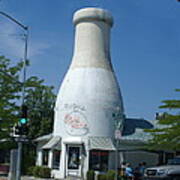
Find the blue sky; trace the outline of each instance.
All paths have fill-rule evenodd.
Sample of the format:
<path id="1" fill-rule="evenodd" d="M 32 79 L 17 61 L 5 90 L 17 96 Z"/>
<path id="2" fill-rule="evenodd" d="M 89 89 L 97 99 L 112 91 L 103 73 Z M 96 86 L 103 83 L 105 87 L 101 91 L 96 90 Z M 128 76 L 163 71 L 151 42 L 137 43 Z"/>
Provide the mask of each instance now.
<path id="1" fill-rule="evenodd" d="M 73 13 L 78 9 L 90 6 L 104 8 L 108 10 L 112 13 L 115 22 L 111 34 L 111 53 L 112 61 L 121 90 L 125 108 L 125 112 L 128 117 L 133 117 L 149 119 L 154 119 L 155 112 L 159 111 L 158 107 L 163 99 L 178 98 L 179 94 L 174 92 L 174 88 L 180 88 L 180 4 L 175 0 L 79 0 L 0 0 L 0 11 L 4 11 L 30 27 L 29 48 L 28 56 L 32 64 L 28 69 L 28 76 L 36 75 L 45 80 L 46 84 L 55 86 L 55 92 L 56 94 L 70 63 L 72 55 L 74 38 L 74 28 L 72 22 Z M 23 32 L 20 28 L 2 16 L 0 18 L 0 53 L 10 58 L 15 62 L 23 58 L 23 42 L 19 35 Z"/>

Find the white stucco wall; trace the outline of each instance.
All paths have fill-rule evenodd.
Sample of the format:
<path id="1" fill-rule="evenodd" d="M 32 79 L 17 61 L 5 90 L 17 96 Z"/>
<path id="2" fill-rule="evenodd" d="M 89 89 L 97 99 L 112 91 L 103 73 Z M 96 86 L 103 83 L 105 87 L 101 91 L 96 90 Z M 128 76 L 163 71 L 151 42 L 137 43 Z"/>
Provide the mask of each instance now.
<path id="1" fill-rule="evenodd" d="M 114 132 L 114 123 L 112 114 L 116 111 L 116 107 L 120 107 L 121 104 L 118 85 L 117 84 L 113 73 L 104 69 L 90 68 L 77 68 L 69 71 L 65 78 L 60 90 L 57 101 L 55 118 L 54 133 L 55 135 L 59 135 L 63 137 L 74 136 L 107 136 L 112 137 Z M 73 123 L 77 126 L 77 128 L 74 128 L 72 120 L 71 118 L 76 118 L 74 117 L 78 118 L 77 123 Z M 79 127 L 80 127 L 82 122 L 82 128 L 79 128 L 78 127 L 78 123 L 80 124 Z"/>
<path id="2" fill-rule="evenodd" d="M 122 117 L 124 113 L 123 110 L 122 100 L 119 87 L 111 64 L 110 51 L 110 29 L 113 23 L 113 19 L 109 12 L 96 8 L 87 8 L 76 12 L 73 19 L 75 26 L 75 42 L 74 51 L 71 64 L 61 85 L 57 98 L 55 109 L 55 115 L 53 136 L 62 136 L 62 146 L 60 166 L 60 172 L 55 174 L 55 178 L 64 178 L 66 173 L 67 153 L 67 144 L 84 144 L 85 146 L 87 156 L 84 157 L 84 167 L 83 171 L 85 175 L 89 164 L 88 159 L 88 136 L 100 136 L 114 138 L 115 122 L 116 119 L 113 114 L 118 114 L 118 117 Z M 122 125 L 122 118 L 118 123 Z M 111 168 L 114 165 L 110 164 Z"/>

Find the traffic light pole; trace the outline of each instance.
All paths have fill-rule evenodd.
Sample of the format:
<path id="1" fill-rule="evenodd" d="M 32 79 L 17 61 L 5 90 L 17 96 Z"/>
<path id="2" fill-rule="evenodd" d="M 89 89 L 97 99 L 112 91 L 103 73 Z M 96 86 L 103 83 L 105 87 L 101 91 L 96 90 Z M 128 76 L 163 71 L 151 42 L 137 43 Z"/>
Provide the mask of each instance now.
<path id="1" fill-rule="evenodd" d="M 23 67 L 23 83 L 22 98 L 22 107 L 24 104 L 25 93 L 25 89 L 26 75 L 26 68 L 27 54 L 28 40 L 28 27 L 26 27 L 25 31 L 26 29 L 26 33 L 24 34 L 25 42 L 24 56 Z"/>
<path id="2" fill-rule="evenodd" d="M 22 142 L 18 137 L 18 144 L 17 159 L 16 174 L 16 180 L 20 180 L 21 174 L 21 163 L 22 157 L 21 159 L 22 155 Z"/>
<path id="3" fill-rule="evenodd" d="M 24 105 L 25 91 L 26 72 L 26 68 L 27 54 L 28 38 L 28 27 L 24 25 L 14 18 L 7 14 L 1 11 L 0 10 L 0 15 L 1 15 L 7 18 L 12 21 L 19 26 L 25 31 L 24 35 L 25 45 L 24 53 L 23 64 L 23 81 L 22 85 L 23 83 L 22 92 L 22 106 Z M 22 137 L 21 135 L 17 138 L 18 148 L 18 155 L 17 159 L 16 174 L 16 180 L 20 180 L 21 178 L 21 168 L 22 146 L 23 144 Z"/>
<path id="4" fill-rule="evenodd" d="M 26 67 L 27 55 L 27 51 L 28 35 L 28 27 L 26 27 L 25 30 L 26 30 L 26 34 L 24 34 L 25 40 L 25 47 L 24 54 L 23 69 L 23 85 L 22 89 L 23 87 L 22 92 L 22 108 L 24 105 L 25 93 L 25 89 L 26 73 Z M 21 134 L 20 137 L 18 139 L 18 152 L 17 156 L 18 154 L 17 160 L 16 175 L 16 180 L 20 180 L 21 178 L 21 169 L 22 153 L 23 141 L 21 141 Z"/>

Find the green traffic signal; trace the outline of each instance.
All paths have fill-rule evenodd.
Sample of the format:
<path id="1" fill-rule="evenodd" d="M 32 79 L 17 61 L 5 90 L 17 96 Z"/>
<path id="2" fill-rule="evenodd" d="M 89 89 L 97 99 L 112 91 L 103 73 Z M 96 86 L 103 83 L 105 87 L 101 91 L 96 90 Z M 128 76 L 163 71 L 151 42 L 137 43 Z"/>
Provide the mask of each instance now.
<path id="1" fill-rule="evenodd" d="M 27 106 L 23 104 L 21 107 L 21 112 L 19 121 L 20 125 L 26 125 L 28 123 L 29 119 L 27 118 L 28 112 L 27 113 L 28 109 Z"/>
<path id="2" fill-rule="evenodd" d="M 27 124 L 28 123 L 28 119 L 26 118 L 22 118 L 19 120 L 20 124 Z"/>

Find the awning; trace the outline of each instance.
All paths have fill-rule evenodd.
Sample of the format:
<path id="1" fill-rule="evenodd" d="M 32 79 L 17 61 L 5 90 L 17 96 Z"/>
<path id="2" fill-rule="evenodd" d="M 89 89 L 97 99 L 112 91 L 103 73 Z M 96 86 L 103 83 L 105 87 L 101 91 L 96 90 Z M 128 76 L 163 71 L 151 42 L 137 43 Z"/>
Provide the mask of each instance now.
<path id="1" fill-rule="evenodd" d="M 83 144 L 83 141 L 81 137 L 66 137 L 68 138 L 64 138 L 63 141 L 64 144 Z"/>
<path id="2" fill-rule="evenodd" d="M 36 142 L 46 141 L 52 138 L 52 134 L 46 134 L 48 135 L 44 135 L 37 138 L 32 141 Z"/>
<path id="3" fill-rule="evenodd" d="M 111 139 L 112 138 L 106 137 L 89 137 L 89 148 L 90 150 L 94 149 L 99 150 L 103 150 L 112 151 L 116 150 L 116 149 Z"/>
<path id="4" fill-rule="evenodd" d="M 124 151 L 139 150 L 143 150 L 145 147 L 145 143 L 142 141 L 135 139 L 120 139 L 119 142 L 118 150 L 120 151 Z"/>
<path id="5" fill-rule="evenodd" d="M 61 150 L 61 137 L 57 136 L 55 136 L 51 138 L 42 148 L 43 149 L 52 149 Z"/>

